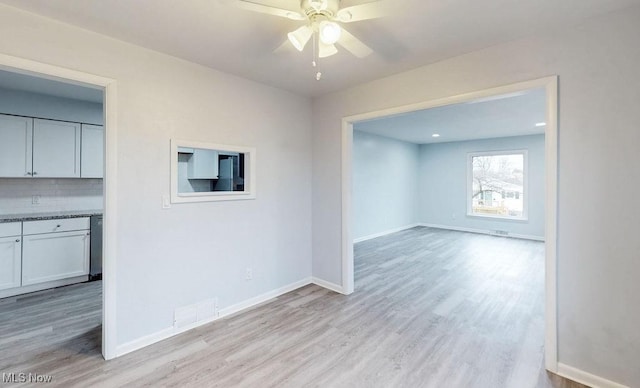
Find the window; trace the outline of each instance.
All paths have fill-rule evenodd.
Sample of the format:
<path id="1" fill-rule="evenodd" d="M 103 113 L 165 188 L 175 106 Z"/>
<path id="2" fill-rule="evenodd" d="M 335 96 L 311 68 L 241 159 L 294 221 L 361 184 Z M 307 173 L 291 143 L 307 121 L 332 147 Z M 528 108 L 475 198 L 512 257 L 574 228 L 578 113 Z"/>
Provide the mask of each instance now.
<path id="1" fill-rule="evenodd" d="M 527 216 L 527 152 L 523 150 L 515 151 L 485 152 L 468 154 L 468 215 L 473 216 L 526 220 Z"/>
<path id="2" fill-rule="evenodd" d="M 255 199 L 255 148 L 187 141 L 171 140 L 171 203 L 177 203 L 232 200 Z"/>

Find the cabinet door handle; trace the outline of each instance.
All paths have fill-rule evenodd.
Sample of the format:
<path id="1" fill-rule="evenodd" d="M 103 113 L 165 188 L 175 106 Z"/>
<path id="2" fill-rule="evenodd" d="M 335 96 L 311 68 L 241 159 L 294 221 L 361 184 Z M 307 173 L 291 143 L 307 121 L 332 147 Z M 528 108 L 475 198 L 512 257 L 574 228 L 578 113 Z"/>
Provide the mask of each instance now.
<path id="1" fill-rule="evenodd" d="M 57 227 L 55 228 L 59 228 L 62 226 L 59 224 L 55 226 Z"/>
<path id="2" fill-rule="evenodd" d="M 19 242 L 20 242 L 20 239 L 17 239 L 14 241 Z"/>
<path id="3" fill-rule="evenodd" d="M 33 174 L 34 176 L 37 175 L 37 172 L 34 171 Z"/>
<path id="4" fill-rule="evenodd" d="M 30 172 L 28 172 L 24 175 L 32 175 L 32 173 Z"/>

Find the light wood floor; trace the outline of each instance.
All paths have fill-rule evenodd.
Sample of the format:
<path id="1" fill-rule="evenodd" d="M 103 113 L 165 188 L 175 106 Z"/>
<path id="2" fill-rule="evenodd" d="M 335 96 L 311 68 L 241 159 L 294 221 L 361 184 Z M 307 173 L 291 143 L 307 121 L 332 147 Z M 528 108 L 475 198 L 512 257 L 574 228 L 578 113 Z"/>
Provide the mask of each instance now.
<path id="1" fill-rule="evenodd" d="M 49 374 L 54 378 L 51 386 L 106 387 L 128 386 L 227 387 L 577 387 L 581 386 L 545 372 L 543 366 L 543 243 L 424 228 L 413 229 L 356 244 L 356 292 L 347 297 L 313 285 L 307 286 L 240 314 L 220 320 L 111 361 L 104 361 L 100 354 L 100 281 L 0 300 L 0 372 Z"/>

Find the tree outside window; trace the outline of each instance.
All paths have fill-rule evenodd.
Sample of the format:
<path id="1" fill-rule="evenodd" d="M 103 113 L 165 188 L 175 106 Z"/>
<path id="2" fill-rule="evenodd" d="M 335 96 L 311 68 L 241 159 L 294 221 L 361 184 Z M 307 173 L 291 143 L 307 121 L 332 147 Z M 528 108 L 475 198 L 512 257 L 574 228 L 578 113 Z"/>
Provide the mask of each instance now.
<path id="1" fill-rule="evenodd" d="M 470 215 L 493 217 L 521 219 L 526 218 L 525 187 L 526 151 L 510 151 L 506 152 L 484 153 L 469 154 L 471 172 L 470 177 Z"/>

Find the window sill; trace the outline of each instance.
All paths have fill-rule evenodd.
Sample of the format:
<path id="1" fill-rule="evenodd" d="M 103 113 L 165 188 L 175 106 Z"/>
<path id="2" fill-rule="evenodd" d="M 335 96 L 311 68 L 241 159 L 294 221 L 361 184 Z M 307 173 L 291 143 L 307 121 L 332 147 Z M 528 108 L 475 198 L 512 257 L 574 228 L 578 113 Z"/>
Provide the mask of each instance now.
<path id="1" fill-rule="evenodd" d="M 524 216 L 520 217 L 512 217 L 495 215 L 485 214 L 479 214 L 467 213 L 465 216 L 474 218 L 487 219 L 505 221 L 524 222 L 528 222 L 528 217 Z"/>

